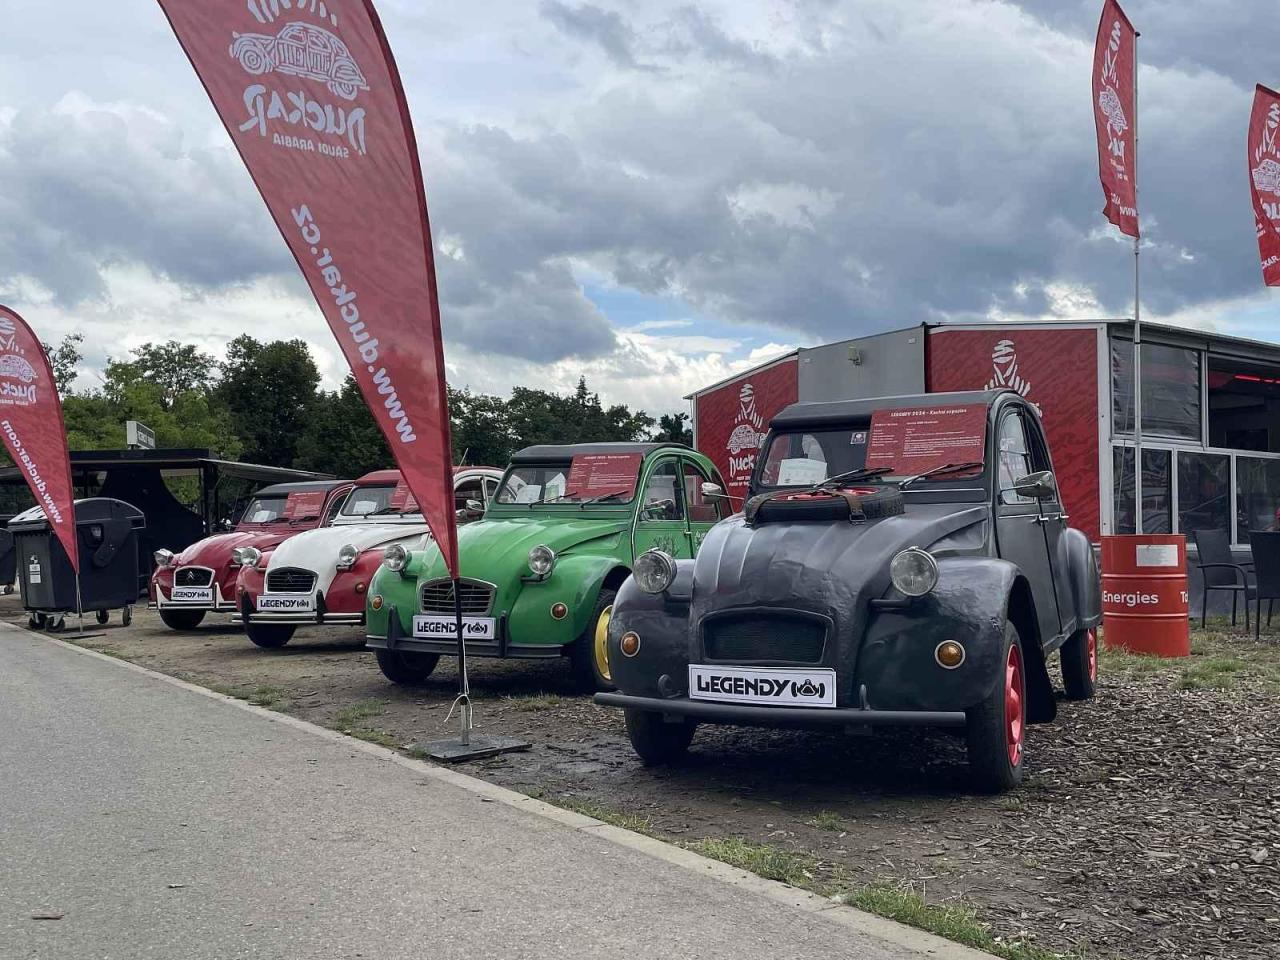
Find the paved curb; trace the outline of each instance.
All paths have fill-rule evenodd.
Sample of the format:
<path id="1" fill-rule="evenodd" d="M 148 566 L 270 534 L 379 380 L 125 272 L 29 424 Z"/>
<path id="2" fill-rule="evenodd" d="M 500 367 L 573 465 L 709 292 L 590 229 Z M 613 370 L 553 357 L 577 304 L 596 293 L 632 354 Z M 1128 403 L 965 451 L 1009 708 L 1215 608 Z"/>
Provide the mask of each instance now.
<path id="1" fill-rule="evenodd" d="M 846 927 L 853 936 L 880 940 L 919 956 L 947 960 L 992 960 L 992 955 L 917 929 L 754 874 L 657 839 L 623 829 L 445 767 L 414 759 L 391 749 L 354 738 L 283 713 L 269 710 L 148 668 L 12 624 L 0 623 L 1 627 L 28 634 L 82 656 L 94 658 L 310 734 L 412 770 L 416 774 L 456 786 L 489 801 L 504 804 L 701 875 L 765 897 L 780 904 Z"/>

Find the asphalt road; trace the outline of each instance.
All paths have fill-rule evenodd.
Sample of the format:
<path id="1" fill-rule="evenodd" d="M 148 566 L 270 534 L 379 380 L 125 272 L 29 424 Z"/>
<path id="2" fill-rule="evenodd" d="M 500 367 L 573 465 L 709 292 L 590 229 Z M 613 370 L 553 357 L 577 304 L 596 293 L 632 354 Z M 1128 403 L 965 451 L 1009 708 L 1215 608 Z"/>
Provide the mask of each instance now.
<path id="1" fill-rule="evenodd" d="M 737 881 L 680 851 L 544 807 L 493 787 L 393 758 L 385 752 L 195 693 L 174 683 L 2 626 L 0 630 L 0 958 L 91 960 L 98 958 L 324 958 L 659 958 L 857 957 L 861 960 L 979 956 L 844 909 L 787 902 L 799 896 L 754 878 Z"/>

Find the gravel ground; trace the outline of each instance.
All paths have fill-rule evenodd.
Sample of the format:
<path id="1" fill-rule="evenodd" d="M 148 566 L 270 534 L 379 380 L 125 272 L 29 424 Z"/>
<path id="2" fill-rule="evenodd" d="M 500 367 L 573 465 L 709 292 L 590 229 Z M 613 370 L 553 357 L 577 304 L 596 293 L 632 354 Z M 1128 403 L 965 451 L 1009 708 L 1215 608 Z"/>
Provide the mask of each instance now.
<path id="1" fill-rule="evenodd" d="M 1029 775 L 1021 790 L 996 798 L 968 794 L 962 740 L 941 732 L 892 732 L 857 738 L 780 731 L 702 728 L 686 766 L 648 771 L 632 755 L 618 714 L 571 693 L 567 663 L 471 662 L 477 724 L 484 731 L 530 739 L 533 749 L 472 765 L 469 772 L 551 801 L 616 818 L 679 843 L 734 838 L 792 856 L 802 875 L 824 889 L 851 889 L 888 881 L 921 893 L 932 904 L 967 903 L 1001 940 L 1105 958 L 1280 958 L 1280 644 L 1274 636 L 1255 646 L 1251 637 L 1221 630 L 1195 634 L 1193 658 L 1173 663 L 1106 654 L 1097 700 L 1083 705 L 1062 701 L 1056 723 L 1030 730 Z M 307 629 L 280 651 L 258 650 L 231 624 L 211 624 L 188 634 L 174 633 L 141 608 L 130 629 L 111 623 L 85 645 L 368 739 L 403 748 L 455 732 L 445 722 L 457 676 L 447 663 L 420 689 L 395 688 L 383 679 L 357 630 Z M 13 622 L 26 621 L 15 598 L 2 598 L 0 616 Z"/>

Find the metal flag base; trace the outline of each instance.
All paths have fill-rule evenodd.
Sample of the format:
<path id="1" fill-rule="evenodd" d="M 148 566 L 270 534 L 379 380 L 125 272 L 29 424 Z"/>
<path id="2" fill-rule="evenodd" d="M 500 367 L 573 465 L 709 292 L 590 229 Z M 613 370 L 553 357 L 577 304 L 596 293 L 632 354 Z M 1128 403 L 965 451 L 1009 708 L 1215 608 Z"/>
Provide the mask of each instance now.
<path id="1" fill-rule="evenodd" d="M 473 733 L 466 738 L 469 742 L 464 744 L 462 736 L 426 742 L 420 748 L 421 752 L 430 759 L 443 762 L 456 763 L 489 758 L 505 753 L 524 751 L 530 749 L 531 743 L 515 737 L 488 735 L 479 735 Z"/>

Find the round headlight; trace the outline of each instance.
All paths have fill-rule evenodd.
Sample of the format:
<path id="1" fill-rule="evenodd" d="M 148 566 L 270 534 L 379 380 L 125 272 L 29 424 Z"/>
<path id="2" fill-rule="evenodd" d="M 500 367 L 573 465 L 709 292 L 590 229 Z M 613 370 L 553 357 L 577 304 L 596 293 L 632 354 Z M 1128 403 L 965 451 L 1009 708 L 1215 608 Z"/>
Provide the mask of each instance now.
<path id="1" fill-rule="evenodd" d="M 408 550 L 401 544 L 396 543 L 389 546 L 384 550 L 383 565 L 388 569 L 394 572 L 401 572 L 408 563 L 410 555 Z"/>
<path id="2" fill-rule="evenodd" d="M 934 589 L 938 580 L 938 565 L 932 555 L 922 548 L 912 546 L 898 553 L 891 562 L 890 569 L 891 580 L 895 588 L 908 597 L 918 597 L 926 595 Z"/>
<path id="3" fill-rule="evenodd" d="M 255 566 L 261 558 L 262 554 L 258 548 L 254 547 L 244 547 L 239 549 L 241 566 Z"/>
<path id="4" fill-rule="evenodd" d="M 162 548 L 154 551 L 153 558 L 157 567 L 164 567 L 170 565 L 174 559 L 174 554 L 166 549 Z"/>
<path id="5" fill-rule="evenodd" d="M 358 557 L 358 550 L 354 545 L 346 544 L 340 548 L 337 558 L 337 566 L 341 569 L 348 569 L 354 565 Z"/>
<path id="6" fill-rule="evenodd" d="M 648 593 L 655 594 L 665 591 L 673 582 L 676 570 L 674 561 L 671 556 L 658 549 L 652 549 L 640 555 L 636 561 L 633 574 L 640 589 Z"/>
<path id="7" fill-rule="evenodd" d="M 555 564 L 556 554 L 552 549 L 544 544 L 539 544 L 530 550 L 528 557 L 528 567 L 537 576 L 544 577 L 550 574 Z"/>

